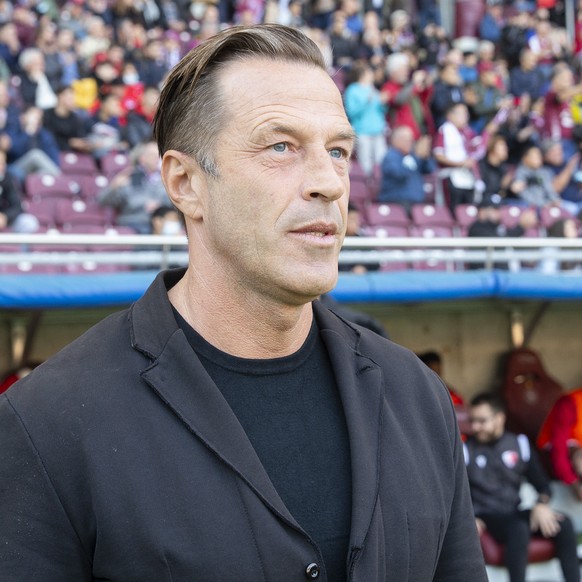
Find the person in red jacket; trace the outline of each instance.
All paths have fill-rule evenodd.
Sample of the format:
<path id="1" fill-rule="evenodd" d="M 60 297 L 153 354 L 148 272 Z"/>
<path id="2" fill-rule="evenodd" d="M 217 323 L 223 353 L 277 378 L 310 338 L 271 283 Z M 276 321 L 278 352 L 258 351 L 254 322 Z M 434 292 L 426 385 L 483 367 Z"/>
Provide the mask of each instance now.
<path id="1" fill-rule="evenodd" d="M 556 478 L 570 486 L 576 498 L 582 501 L 582 387 L 570 392 L 559 398 L 554 405 L 543 424 L 537 440 L 537 445 L 541 450 L 549 451 L 551 468 Z"/>

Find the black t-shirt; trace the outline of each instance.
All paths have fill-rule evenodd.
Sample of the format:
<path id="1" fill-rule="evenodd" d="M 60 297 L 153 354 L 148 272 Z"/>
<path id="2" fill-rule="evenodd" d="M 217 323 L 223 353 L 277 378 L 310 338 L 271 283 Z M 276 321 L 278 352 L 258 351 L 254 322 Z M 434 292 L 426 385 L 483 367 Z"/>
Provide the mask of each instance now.
<path id="1" fill-rule="evenodd" d="M 315 323 L 304 345 L 293 355 L 274 359 L 243 359 L 224 353 L 207 342 L 175 311 L 176 320 L 207 371 L 220 390 L 239 420 L 280 497 L 296 520 L 322 551 L 329 582 L 346 581 L 346 567 L 351 519 L 351 460 L 346 422 L 331 364 Z"/>

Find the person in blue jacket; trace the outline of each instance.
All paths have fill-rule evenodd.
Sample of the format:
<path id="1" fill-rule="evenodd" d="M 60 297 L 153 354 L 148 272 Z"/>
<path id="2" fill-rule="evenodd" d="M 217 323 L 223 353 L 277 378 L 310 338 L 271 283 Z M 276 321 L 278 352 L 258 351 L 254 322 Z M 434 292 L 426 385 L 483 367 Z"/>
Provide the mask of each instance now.
<path id="1" fill-rule="evenodd" d="M 29 106 L 22 111 L 18 125 L 7 133 L 10 145 L 7 153 L 8 169 L 12 176 L 22 182 L 29 173 L 47 173 L 55 175 L 60 175 L 59 149 L 55 138 L 51 132 L 44 128 L 42 124 L 43 116 L 42 110 L 35 106 Z"/>
<path id="2" fill-rule="evenodd" d="M 394 129 L 391 136 L 390 145 L 382 163 L 382 174 L 380 191 L 377 199 L 382 202 L 394 202 L 404 205 L 409 208 L 413 204 L 425 202 L 425 192 L 423 187 L 424 176 L 436 171 L 436 164 L 431 155 L 431 141 L 429 136 L 423 136 L 415 143 L 412 130 L 406 126 L 401 126 Z"/>
<path id="3" fill-rule="evenodd" d="M 386 111 L 385 98 L 374 85 L 374 71 L 367 63 L 357 62 L 352 68 L 351 77 L 355 80 L 348 85 L 344 93 L 345 108 L 350 122 L 357 136 L 356 151 L 358 161 L 366 175 L 371 176 L 375 167 L 382 163 L 386 150 L 386 124 L 385 117 Z"/>

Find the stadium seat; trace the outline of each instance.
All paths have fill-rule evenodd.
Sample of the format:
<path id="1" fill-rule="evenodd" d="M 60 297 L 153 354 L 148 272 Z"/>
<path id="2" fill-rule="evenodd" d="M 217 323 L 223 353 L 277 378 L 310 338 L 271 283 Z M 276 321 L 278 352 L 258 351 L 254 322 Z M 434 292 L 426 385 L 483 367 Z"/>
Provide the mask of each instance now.
<path id="1" fill-rule="evenodd" d="M 60 226 L 63 231 L 67 231 L 71 225 L 94 225 L 105 226 L 111 223 L 111 217 L 108 211 L 94 202 L 87 202 L 79 199 L 77 200 L 59 200 L 56 205 L 55 212 L 56 223 Z"/>
<path id="2" fill-rule="evenodd" d="M 549 561 L 556 557 L 555 546 L 554 542 L 550 539 L 535 535 L 530 538 L 528 549 L 528 563 L 537 563 Z M 480 536 L 480 541 L 485 563 L 492 566 L 504 566 L 504 546 L 496 541 L 486 529 Z"/>
<path id="3" fill-rule="evenodd" d="M 500 207 L 500 222 L 507 228 L 513 228 L 518 225 L 521 215 L 528 207 L 510 204 L 508 205 L 504 205 Z M 535 237 L 539 236 L 539 226 L 534 226 L 534 227 L 527 229 L 524 236 L 529 237 Z"/>
<path id="4" fill-rule="evenodd" d="M 431 204 L 414 204 L 411 210 L 412 221 L 415 226 L 424 227 L 444 227 L 451 228 L 456 224 L 448 208 Z"/>
<path id="5" fill-rule="evenodd" d="M 370 227 L 383 226 L 399 226 L 408 228 L 411 223 L 405 208 L 401 205 L 394 203 L 371 203 L 366 208 L 364 214 L 364 224 Z"/>
<path id="6" fill-rule="evenodd" d="M 109 179 L 105 176 L 99 173 L 91 175 L 83 175 L 81 174 L 73 176 L 81 188 L 81 195 L 84 200 L 93 201 L 97 198 L 99 193 L 109 184 Z"/>
<path id="7" fill-rule="evenodd" d="M 25 199 L 22 203 L 23 210 L 35 216 L 38 220 L 40 225 L 46 227 L 54 227 L 56 224 L 56 205 L 59 198 L 52 198 L 39 199 Z"/>
<path id="8" fill-rule="evenodd" d="M 457 224 L 460 228 L 462 233 L 466 234 L 467 230 L 476 219 L 478 214 L 478 209 L 476 205 L 472 204 L 460 204 L 455 207 L 454 213 Z"/>
<path id="9" fill-rule="evenodd" d="M 62 172 L 68 175 L 72 174 L 76 175 L 83 174 L 93 175 L 98 173 L 98 168 L 95 160 L 91 154 L 68 151 L 60 153 L 60 165 Z"/>
<path id="10" fill-rule="evenodd" d="M 540 214 L 540 218 L 541 226 L 547 229 L 559 220 L 571 218 L 575 218 L 572 214 L 563 208 L 557 206 L 541 207 Z"/>
<path id="11" fill-rule="evenodd" d="M 554 403 L 563 392 L 563 386 L 546 372 L 539 354 L 533 350 L 525 348 L 515 348 L 506 355 L 504 379 L 502 390 L 502 394 L 507 406 L 507 426 L 510 431 L 524 434 L 530 438 L 531 442 L 535 442 L 542 424 Z"/>
<path id="12" fill-rule="evenodd" d="M 129 157 L 127 154 L 119 152 L 110 152 L 100 159 L 100 167 L 103 175 L 110 179 L 123 170 L 129 167 L 130 163 Z"/>
<path id="13" fill-rule="evenodd" d="M 24 187 L 25 194 L 28 198 L 36 200 L 50 197 L 57 198 L 66 198 L 70 199 L 81 194 L 81 187 L 75 180 L 64 174 L 58 176 L 54 176 L 50 174 L 38 174 L 34 173 L 27 176 L 25 180 Z"/>
<path id="14" fill-rule="evenodd" d="M 357 159 L 352 159 L 350 162 L 349 175 L 352 186 L 354 182 L 358 181 L 362 182 L 367 183 L 368 177 L 364 172 L 362 168 Z"/>
<path id="15" fill-rule="evenodd" d="M 361 211 L 363 211 L 368 204 L 373 201 L 373 196 L 371 190 L 366 182 L 359 181 L 355 181 L 351 182 L 350 191 L 350 203 Z"/>

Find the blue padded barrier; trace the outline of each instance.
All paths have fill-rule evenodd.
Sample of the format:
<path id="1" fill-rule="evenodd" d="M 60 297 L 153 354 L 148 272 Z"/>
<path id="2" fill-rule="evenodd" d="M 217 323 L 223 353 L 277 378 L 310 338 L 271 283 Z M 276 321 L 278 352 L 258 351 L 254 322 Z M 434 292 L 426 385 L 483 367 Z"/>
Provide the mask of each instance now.
<path id="1" fill-rule="evenodd" d="M 582 300 L 582 276 L 566 273 L 558 275 L 545 275 L 533 272 L 475 271 L 448 273 L 438 272 L 404 271 L 385 273 L 371 273 L 364 275 L 341 274 L 337 285 L 332 294 L 338 301 L 348 303 L 394 303 L 464 300 L 490 298 L 534 300 Z M 94 307 L 127 305 L 139 298 L 156 275 L 156 271 L 135 271 L 130 273 L 66 275 L 40 274 L 0 274 L 0 309 L 37 309 Z"/>

